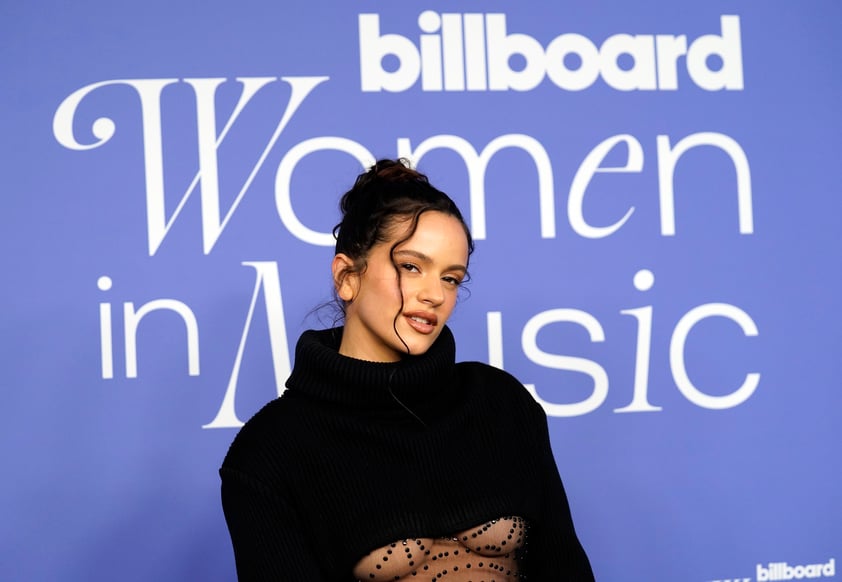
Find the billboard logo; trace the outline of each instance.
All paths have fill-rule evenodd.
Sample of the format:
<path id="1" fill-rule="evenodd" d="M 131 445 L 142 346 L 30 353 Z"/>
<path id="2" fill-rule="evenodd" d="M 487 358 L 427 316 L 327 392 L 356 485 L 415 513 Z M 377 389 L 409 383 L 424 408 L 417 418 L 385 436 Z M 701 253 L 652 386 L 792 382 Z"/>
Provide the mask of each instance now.
<path id="1" fill-rule="evenodd" d="M 508 32 L 506 15 L 501 13 L 481 14 L 438 13 L 428 9 L 419 15 L 417 22 L 421 33 L 417 42 L 401 34 L 381 32 L 380 15 L 367 13 L 358 15 L 361 86 L 363 92 L 401 92 L 411 89 L 420 81 L 422 91 L 529 91 L 539 86 L 546 77 L 559 88 L 568 91 L 578 91 L 590 88 L 600 77 L 608 86 L 621 91 L 678 90 L 680 68 L 685 68 L 690 80 L 701 89 L 711 91 L 744 89 L 739 15 L 720 16 L 720 33 L 701 36 L 689 43 L 686 35 L 652 34 L 613 34 L 598 45 L 579 33 L 564 33 L 554 38 L 545 46 L 529 34 Z"/>
<path id="2" fill-rule="evenodd" d="M 831 558 L 827 563 L 791 566 L 784 562 L 769 563 L 766 567 L 760 564 L 756 564 L 756 578 L 758 582 L 796 580 L 835 577 L 835 559 Z"/>

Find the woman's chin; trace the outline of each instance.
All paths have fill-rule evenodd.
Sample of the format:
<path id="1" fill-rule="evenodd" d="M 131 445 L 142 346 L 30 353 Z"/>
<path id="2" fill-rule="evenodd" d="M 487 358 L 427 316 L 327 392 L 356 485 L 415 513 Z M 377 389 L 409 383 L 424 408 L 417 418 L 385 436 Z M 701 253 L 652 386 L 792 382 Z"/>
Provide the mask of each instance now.
<path id="1" fill-rule="evenodd" d="M 409 340 L 404 338 L 409 349 L 407 353 L 408 355 L 419 356 L 425 354 L 431 347 L 437 338 L 439 334 L 435 333 L 421 337 L 413 338 Z"/>

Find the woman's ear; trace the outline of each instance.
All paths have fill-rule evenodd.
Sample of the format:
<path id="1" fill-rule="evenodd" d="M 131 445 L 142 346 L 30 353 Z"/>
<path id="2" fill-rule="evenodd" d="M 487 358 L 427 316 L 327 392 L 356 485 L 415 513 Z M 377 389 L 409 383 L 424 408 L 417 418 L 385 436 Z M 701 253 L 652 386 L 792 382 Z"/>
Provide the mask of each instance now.
<path id="1" fill-rule="evenodd" d="M 335 255 L 331 266 L 334 285 L 338 297 L 344 302 L 349 303 L 353 300 L 356 294 L 358 278 L 354 268 L 354 261 L 349 257 L 343 253 Z"/>

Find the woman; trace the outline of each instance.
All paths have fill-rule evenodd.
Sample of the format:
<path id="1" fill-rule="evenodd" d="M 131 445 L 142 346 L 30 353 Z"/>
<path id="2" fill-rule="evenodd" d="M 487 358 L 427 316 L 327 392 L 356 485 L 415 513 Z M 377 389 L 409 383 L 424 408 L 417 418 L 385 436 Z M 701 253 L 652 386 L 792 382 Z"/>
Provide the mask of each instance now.
<path id="1" fill-rule="evenodd" d="M 473 242 L 460 212 L 449 197 L 430 185 L 426 177 L 399 161 L 382 160 L 361 176 L 341 200 L 342 220 L 334 230 L 337 240 L 332 269 L 335 292 L 344 312 L 344 327 L 304 333 L 297 344 L 294 368 L 283 395 L 263 408 L 240 430 L 221 468 L 223 508 L 232 538 L 239 580 L 328 581 L 372 580 L 515 581 L 546 582 L 593 580 L 589 562 L 576 536 L 562 484 L 552 456 L 544 413 L 516 379 L 501 370 L 476 362 L 454 364 L 455 346 L 452 334 L 445 325 L 455 305 L 459 286 L 465 279 Z"/>

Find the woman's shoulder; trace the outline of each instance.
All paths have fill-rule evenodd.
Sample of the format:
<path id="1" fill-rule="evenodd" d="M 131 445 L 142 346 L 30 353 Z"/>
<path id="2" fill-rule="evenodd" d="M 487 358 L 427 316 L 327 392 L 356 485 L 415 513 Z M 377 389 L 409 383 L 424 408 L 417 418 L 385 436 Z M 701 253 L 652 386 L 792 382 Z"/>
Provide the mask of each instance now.
<path id="1" fill-rule="evenodd" d="M 268 432 L 275 432 L 283 429 L 286 423 L 281 421 L 294 416 L 295 404 L 286 393 L 281 396 L 270 401 L 265 404 L 242 426 L 238 435 L 247 435 L 250 433 L 259 433 L 262 435 Z"/>
<path id="2" fill-rule="evenodd" d="M 521 382 L 510 373 L 502 369 L 477 361 L 459 362 L 456 367 L 460 382 L 486 399 L 492 399 L 505 405 L 514 406 L 528 410 L 534 413 L 541 410 L 539 405 Z"/>
<path id="3" fill-rule="evenodd" d="M 306 420 L 301 415 L 295 400 L 286 394 L 267 403 L 242 426 L 231 444 L 222 466 L 253 466 L 265 462 L 267 456 L 274 457 L 283 452 L 291 441 L 297 440 L 297 436 L 302 429 L 302 422 Z"/>
<path id="4" fill-rule="evenodd" d="M 498 388 L 502 390 L 526 391 L 522 383 L 510 373 L 505 370 L 477 361 L 468 361 L 456 363 L 456 368 L 461 378 L 465 381 L 474 382 L 488 385 L 489 388 Z"/>

